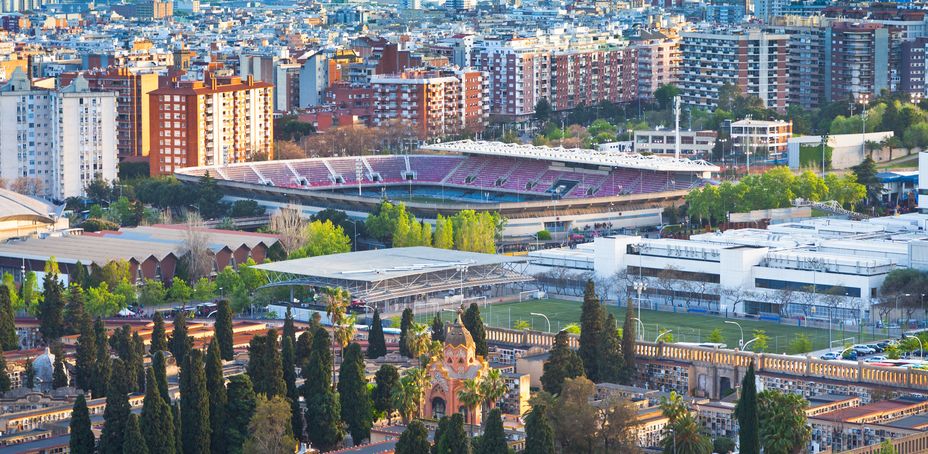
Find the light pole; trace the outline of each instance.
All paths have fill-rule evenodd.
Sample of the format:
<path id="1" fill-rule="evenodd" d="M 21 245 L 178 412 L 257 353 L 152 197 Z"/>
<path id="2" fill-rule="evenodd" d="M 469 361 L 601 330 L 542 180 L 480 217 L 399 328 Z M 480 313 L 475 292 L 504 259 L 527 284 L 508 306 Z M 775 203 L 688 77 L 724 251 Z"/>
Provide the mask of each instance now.
<path id="1" fill-rule="evenodd" d="M 898 318 L 899 314 L 898 301 L 901 296 L 909 297 L 912 295 L 908 293 L 906 293 L 902 295 L 896 295 L 895 300 L 895 309 L 896 315 Z M 900 323 L 900 332 L 902 332 L 902 328 Z"/>
<path id="2" fill-rule="evenodd" d="M 644 339 L 644 325 L 640 318 L 632 318 L 632 320 L 636 321 L 638 326 L 639 326 L 639 331 L 637 334 L 636 338 L 640 340 Z"/>
<path id="3" fill-rule="evenodd" d="M 760 339 L 759 337 L 756 337 L 746 342 L 741 349 L 743 351 L 752 343 Z"/>
<path id="4" fill-rule="evenodd" d="M 547 332 L 551 333 L 551 326 L 549 318 L 545 315 L 545 314 L 533 312 L 529 314 L 532 316 L 538 316 L 542 317 L 546 320 L 547 324 Z"/>
<path id="5" fill-rule="evenodd" d="M 732 321 L 727 321 L 727 320 L 723 323 L 736 325 L 739 329 L 741 336 L 739 340 L 739 349 L 743 350 L 744 342 L 744 334 L 742 326 L 738 322 Z"/>
<path id="6" fill-rule="evenodd" d="M 636 281 L 632 284 L 637 293 L 638 313 L 638 317 L 640 321 L 641 318 L 641 298 L 643 291 L 647 290 L 647 283 L 643 281 Z"/>
<path id="7" fill-rule="evenodd" d="M 357 251 L 358 250 L 357 243 L 357 223 L 360 220 L 356 220 L 346 219 L 347 221 L 352 223 L 353 227 L 354 233 L 352 244 L 353 251 Z"/>
<path id="8" fill-rule="evenodd" d="M 862 137 L 861 136 L 862 142 L 862 155 L 866 153 L 866 120 L 867 114 L 866 110 L 870 95 L 867 93 L 858 93 L 858 101 L 861 105 L 861 109 Z"/>
<path id="9" fill-rule="evenodd" d="M 662 337 L 668 334 L 672 333 L 672 330 L 668 330 L 659 334 L 655 339 L 654 343 L 657 343 L 661 337 Z"/>

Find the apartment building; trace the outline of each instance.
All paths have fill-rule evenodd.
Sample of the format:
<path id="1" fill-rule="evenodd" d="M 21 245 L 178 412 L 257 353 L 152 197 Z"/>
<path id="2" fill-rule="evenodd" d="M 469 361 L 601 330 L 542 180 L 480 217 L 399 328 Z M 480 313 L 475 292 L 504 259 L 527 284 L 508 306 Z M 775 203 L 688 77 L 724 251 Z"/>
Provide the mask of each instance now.
<path id="1" fill-rule="evenodd" d="M 488 115 L 486 78 L 483 72 L 470 70 L 436 71 L 410 70 L 397 75 L 374 75 L 371 80 L 371 87 L 373 94 L 373 110 L 372 123 L 376 126 L 388 126 L 394 122 L 399 122 L 414 128 L 421 138 L 441 137 L 462 132 L 478 132 L 484 129 Z"/>
<path id="2" fill-rule="evenodd" d="M 862 95 L 876 96 L 884 89 L 890 89 L 890 36 L 889 29 L 878 23 L 836 22 L 828 30 L 829 45 L 825 46 L 825 60 L 824 89 L 827 101 L 840 101 L 858 98 Z"/>
<path id="3" fill-rule="evenodd" d="M 274 108 L 276 112 L 288 112 L 298 107 L 300 98 L 300 74 L 302 65 L 294 62 L 290 59 L 288 51 L 284 51 L 277 55 L 273 55 L 266 53 L 244 53 L 239 56 L 239 76 L 245 78 L 252 76 L 259 81 L 269 83 L 275 87 Z"/>
<path id="4" fill-rule="evenodd" d="M 789 138 L 792 137 L 792 121 L 767 121 L 746 119 L 731 123 L 730 134 L 733 151 L 744 154 L 749 153 L 759 160 L 764 158 L 775 159 L 784 158 L 787 151 Z"/>
<path id="5" fill-rule="evenodd" d="M 490 114 L 510 120 L 521 121 L 531 117 L 538 102 L 543 99 L 547 100 L 554 110 L 571 109 L 581 105 L 591 106 L 603 101 L 626 102 L 636 99 L 639 85 L 638 76 L 637 50 L 628 46 L 628 42 L 619 34 L 580 31 L 543 37 L 490 39 L 475 42 L 471 54 L 471 66 L 487 73 L 489 81 Z"/>
<path id="6" fill-rule="evenodd" d="M 655 130 L 639 130 L 634 132 L 634 151 L 638 153 L 647 153 L 661 155 L 674 156 L 676 152 L 676 132 L 671 129 L 657 129 Z M 679 131 L 681 156 L 700 156 L 709 157 L 714 147 L 718 133 L 713 130 L 693 131 Z"/>
<path id="7" fill-rule="evenodd" d="M 135 157 L 148 157 L 150 149 L 149 93 L 158 88 L 158 75 L 153 73 L 132 72 L 127 68 L 112 68 L 105 70 L 97 70 L 81 73 L 87 81 L 91 91 L 100 92 L 113 92 L 117 93 L 116 104 L 117 151 L 120 159 Z M 65 87 L 78 76 L 76 72 L 61 75 L 60 84 Z"/>
<path id="8" fill-rule="evenodd" d="M 925 65 L 926 61 L 925 56 L 926 47 L 928 47 L 928 37 L 919 37 L 914 40 L 906 41 L 901 44 L 900 60 L 900 83 L 898 87 L 898 91 L 906 93 L 912 96 L 925 96 L 926 80 L 927 75 Z"/>
<path id="9" fill-rule="evenodd" d="M 682 57 L 679 83 L 684 103 L 700 108 L 715 109 L 718 105 L 719 90 L 725 85 L 734 85 L 747 95 L 757 96 L 767 108 L 785 111 L 788 101 L 788 80 L 787 61 L 789 36 L 767 33 L 757 28 L 746 30 L 720 30 L 709 32 L 692 32 L 682 33 L 681 51 Z"/>
<path id="10" fill-rule="evenodd" d="M 825 48 L 829 34 L 826 27 L 819 17 L 802 18 L 792 17 L 786 17 L 774 18 L 771 25 L 766 26 L 764 30 L 769 33 L 788 36 L 788 97 L 790 105 L 797 105 L 807 109 L 820 107 L 824 101 Z"/>
<path id="11" fill-rule="evenodd" d="M 67 86 L 56 90 L 36 89 L 21 70 L 16 70 L 9 83 L 0 88 L 0 158 L 0 177 L 14 186 L 21 185 L 29 188 L 27 192 L 57 200 L 84 195 L 84 188 L 97 177 L 112 181 L 117 177 L 116 107 L 116 92 L 91 92 L 87 80 L 80 76 Z"/>
<path id="12" fill-rule="evenodd" d="M 273 84 L 256 81 L 253 77 L 219 76 L 213 73 L 207 73 L 204 81 L 180 81 L 150 92 L 152 140 L 150 158 L 150 171 L 153 176 L 170 174 L 177 168 L 195 166 L 224 164 L 248 161 L 256 157 L 271 157 L 273 153 Z"/>
<path id="13" fill-rule="evenodd" d="M 637 52 L 638 74 L 638 98 L 648 99 L 653 98 L 653 94 L 660 86 L 677 83 L 679 68 L 681 59 L 680 48 L 680 39 L 677 35 L 655 30 L 642 30 L 637 37 L 632 38 L 632 44 Z"/>

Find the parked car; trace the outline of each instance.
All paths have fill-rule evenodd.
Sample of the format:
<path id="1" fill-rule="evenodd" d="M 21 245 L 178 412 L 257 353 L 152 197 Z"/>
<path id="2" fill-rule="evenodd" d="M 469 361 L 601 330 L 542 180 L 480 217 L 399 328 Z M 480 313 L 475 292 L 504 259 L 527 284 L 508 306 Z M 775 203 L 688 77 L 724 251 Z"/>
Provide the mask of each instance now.
<path id="1" fill-rule="evenodd" d="M 830 352 L 823 354 L 820 358 L 820 359 L 825 360 L 834 360 L 838 359 L 838 354 L 834 352 Z"/>
<path id="2" fill-rule="evenodd" d="M 884 356 L 873 356 L 866 359 L 865 358 L 865 362 L 871 363 L 874 362 L 882 362 L 887 360 L 888 359 Z"/>
<path id="3" fill-rule="evenodd" d="M 842 359 L 846 360 L 855 361 L 858 359 L 858 353 L 854 350 L 849 350 L 844 353 Z"/>
<path id="4" fill-rule="evenodd" d="M 876 350 L 866 345 L 861 344 L 857 344 L 857 345 L 852 346 L 852 350 L 857 352 L 860 355 L 866 355 L 876 353 Z"/>
<path id="5" fill-rule="evenodd" d="M 879 346 L 879 344 L 864 344 L 868 347 L 872 348 L 877 353 L 882 353 L 884 350 L 884 348 Z"/>

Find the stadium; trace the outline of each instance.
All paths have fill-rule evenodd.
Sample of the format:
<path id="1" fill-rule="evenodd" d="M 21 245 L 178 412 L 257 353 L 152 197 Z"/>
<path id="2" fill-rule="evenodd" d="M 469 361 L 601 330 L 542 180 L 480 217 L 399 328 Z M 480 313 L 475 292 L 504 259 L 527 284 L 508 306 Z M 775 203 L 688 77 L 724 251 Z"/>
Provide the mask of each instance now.
<path id="1" fill-rule="evenodd" d="M 194 184 L 208 173 L 222 188 L 228 200 L 252 199 L 272 211 L 283 206 L 300 206 L 307 215 L 329 208 L 344 210 L 353 217 L 362 218 L 384 199 L 403 203 L 420 219 L 433 220 L 437 214 L 451 215 L 460 210 L 495 211 L 509 219 L 503 235 L 510 238 L 528 237 L 543 229 L 556 233 L 574 229 L 631 228 L 661 224 L 662 208 L 680 201 L 691 189 L 705 183 L 719 168 L 707 162 L 629 153 L 464 140 L 423 146 L 418 154 L 300 159 L 185 168 L 176 172 L 177 179 Z"/>

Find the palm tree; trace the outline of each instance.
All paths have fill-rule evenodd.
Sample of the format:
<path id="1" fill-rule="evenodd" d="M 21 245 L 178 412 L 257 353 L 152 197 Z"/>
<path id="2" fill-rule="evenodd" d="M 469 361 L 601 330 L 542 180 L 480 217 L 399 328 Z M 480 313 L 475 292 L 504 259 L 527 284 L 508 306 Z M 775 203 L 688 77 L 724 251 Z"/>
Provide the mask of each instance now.
<path id="1" fill-rule="evenodd" d="M 405 424 L 418 415 L 424 394 L 428 381 L 428 377 L 425 370 L 420 368 L 412 368 L 407 370 L 403 377 L 400 380 L 399 386 L 394 389 L 392 398 L 394 402 L 395 407 L 400 414 Z"/>
<path id="2" fill-rule="evenodd" d="M 332 344 L 333 356 L 334 358 L 336 345 L 337 345 L 343 350 L 354 337 L 354 331 L 355 319 L 354 315 L 347 314 L 347 306 L 350 299 L 350 295 L 348 291 L 342 288 L 328 288 L 325 295 L 326 301 L 326 312 L 332 324 L 334 341 Z M 333 361 L 333 378 L 332 382 L 334 388 L 336 380 L 336 374 L 335 361 Z"/>
<path id="3" fill-rule="evenodd" d="M 480 394 L 483 400 L 484 411 L 485 413 L 492 409 L 501 398 L 505 395 L 508 390 L 506 383 L 498 369 L 491 368 L 485 377 L 480 381 L 479 386 Z"/>
<path id="4" fill-rule="evenodd" d="M 663 451 L 666 454 L 711 454 L 713 449 L 711 440 L 700 432 L 699 426 L 696 420 L 691 415 L 687 414 L 676 420 L 668 429 L 662 441 Z"/>
<path id="5" fill-rule="evenodd" d="M 433 341 L 429 331 L 429 327 L 425 324 L 413 323 L 411 330 L 412 342 L 411 347 L 415 356 L 419 357 L 421 367 L 425 369 L 440 356 L 442 347 L 441 342 Z"/>
<path id="6" fill-rule="evenodd" d="M 461 404 L 466 408 L 468 412 L 475 412 L 478 406 L 481 405 L 484 400 L 481 390 L 480 383 L 477 378 L 472 379 L 468 379 L 463 382 L 463 388 L 458 391 L 458 398 Z"/>
<path id="7" fill-rule="evenodd" d="M 688 410 L 682 396 L 674 391 L 671 391 L 669 397 L 661 397 L 660 404 L 659 404 L 663 414 L 665 416 L 669 419 L 671 425 L 684 416 L 688 414 Z"/>

